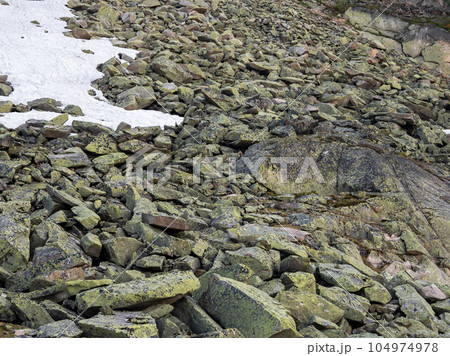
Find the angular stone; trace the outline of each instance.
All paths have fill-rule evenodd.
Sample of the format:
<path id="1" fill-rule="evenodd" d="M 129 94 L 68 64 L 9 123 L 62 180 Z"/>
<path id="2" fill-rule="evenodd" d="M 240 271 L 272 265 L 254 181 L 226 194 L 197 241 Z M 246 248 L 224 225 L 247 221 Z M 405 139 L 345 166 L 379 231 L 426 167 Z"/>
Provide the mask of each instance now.
<path id="1" fill-rule="evenodd" d="M 71 127 L 67 126 L 46 126 L 42 129 L 42 133 L 44 137 L 52 139 L 55 138 L 65 138 L 69 136 L 72 131 Z"/>
<path id="2" fill-rule="evenodd" d="M 137 255 L 144 249 L 146 245 L 136 239 L 127 237 L 117 237 L 104 242 L 103 245 L 109 257 L 109 260 L 114 263 L 125 268 L 132 259 L 133 255 Z"/>
<path id="3" fill-rule="evenodd" d="M 199 334 L 217 331 L 221 331 L 222 327 L 209 316 L 196 302 L 192 297 L 186 296 L 174 304 L 174 309 L 171 314 L 175 316 L 189 327 L 195 334 Z"/>
<path id="4" fill-rule="evenodd" d="M 60 102 L 59 104 L 56 100 L 49 98 L 41 98 L 28 102 L 27 105 L 32 109 L 42 111 L 47 111 L 60 113 L 63 111 L 57 106 L 60 106 Z"/>
<path id="5" fill-rule="evenodd" d="M 118 19 L 120 15 L 118 11 L 111 7 L 107 5 L 104 5 L 99 8 L 97 13 L 97 17 L 100 22 L 105 28 L 109 28 L 113 26 Z"/>
<path id="6" fill-rule="evenodd" d="M 339 287 L 334 287 L 328 288 L 319 286 L 319 291 L 321 296 L 341 309 L 344 310 L 344 318 L 362 323 L 365 323 L 366 319 L 366 315 L 368 311 L 364 304 L 371 306 L 369 302 L 363 304 L 361 298 L 363 298 L 350 293 Z"/>
<path id="7" fill-rule="evenodd" d="M 99 257 L 101 252 L 102 246 L 102 244 L 98 236 L 91 233 L 88 233 L 82 237 L 80 243 L 81 241 L 81 246 L 84 252 L 89 256 L 95 257 Z"/>
<path id="8" fill-rule="evenodd" d="M 153 70 L 162 76 L 163 76 L 177 84 L 183 83 L 188 81 L 192 79 L 192 75 L 190 74 L 188 70 L 184 69 L 181 65 L 172 61 L 164 56 L 160 56 L 153 60 L 152 65 Z"/>
<path id="9" fill-rule="evenodd" d="M 427 303 L 425 299 L 421 297 L 419 293 L 415 289 L 415 288 L 408 284 L 403 284 L 405 285 L 400 285 L 394 288 L 394 290 L 399 301 L 402 312 L 409 318 L 415 319 L 420 321 L 429 327 L 430 321 L 435 314 L 432 307 Z"/>
<path id="10" fill-rule="evenodd" d="M 30 256 L 30 229 L 31 225 L 30 220 L 27 215 L 14 212 L 0 214 L 0 266 L 11 272 L 15 272 L 20 269 L 25 268 Z"/>
<path id="11" fill-rule="evenodd" d="M 62 320 L 50 323 L 39 327 L 38 332 L 36 336 L 38 338 L 61 338 L 59 337 L 68 338 L 76 338 L 81 336 L 83 332 L 76 324 L 74 321 L 65 319 L 67 320 Z"/>
<path id="12" fill-rule="evenodd" d="M 164 263 L 166 259 L 164 256 L 154 255 L 150 255 L 152 256 L 147 256 L 140 259 L 136 261 L 135 265 L 140 268 L 152 271 L 162 271 L 163 269 Z"/>
<path id="13" fill-rule="evenodd" d="M 221 229 L 227 229 L 235 227 L 239 225 L 239 223 L 242 219 L 240 212 L 238 208 L 234 206 L 219 205 L 218 207 L 213 210 L 210 214 L 212 218 L 211 222 L 211 226 Z"/>
<path id="14" fill-rule="evenodd" d="M 84 114 L 79 106 L 70 104 L 71 105 L 67 105 L 63 110 L 63 112 L 71 115 L 72 116 L 84 116 Z"/>
<path id="15" fill-rule="evenodd" d="M 425 48 L 422 52 L 422 55 L 425 61 L 430 62 L 439 63 L 437 64 L 449 63 L 450 61 L 450 46 L 446 43 L 442 42 L 442 43 L 438 42 L 433 45 Z"/>
<path id="16" fill-rule="evenodd" d="M 82 149 L 78 147 L 74 147 L 66 150 L 58 154 L 50 155 L 48 156 L 53 167 L 64 167 L 71 168 L 82 167 L 91 165 L 90 161 L 86 154 L 82 150 Z"/>
<path id="17" fill-rule="evenodd" d="M 125 163 L 125 162 L 128 157 L 129 156 L 122 152 L 116 152 L 118 153 L 113 153 L 100 156 L 92 160 L 93 165 L 104 165 L 111 166 L 120 164 Z"/>
<path id="18" fill-rule="evenodd" d="M 380 303 L 382 304 L 386 304 L 390 302 L 392 298 L 392 297 L 388 290 L 381 284 L 377 282 L 373 281 L 373 285 L 368 287 L 366 287 L 362 290 L 364 291 L 364 296 L 372 302 Z"/>
<path id="19" fill-rule="evenodd" d="M 318 266 L 318 270 L 320 277 L 328 283 L 342 288 L 350 292 L 356 292 L 371 284 L 366 281 L 367 277 L 366 277 L 353 267 L 349 265 L 320 264 L 319 264 Z"/>
<path id="20" fill-rule="evenodd" d="M 52 185 L 47 185 L 47 191 L 51 197 L 51 198 L 60 203 L 66 204 L 74 207 L 84 205 L 83 201 L 70 195 L 62 190 L 58 190 L 51 186 Z"/>
<path id="21" fill-rule="evenodd" d="M 287 254 L 292 255 L 296 255 L 302 257 L 306 262 L 308 259 L 308 255 L 306 251 L 302 245 L 295 244 L 292 240 L 294 239 L 293 235 L 289 236 L 289 238 L 272 235 L 264 236 L 258 239 L 257 246 L 270 250 L 270 249 L 274 249 Z M 294 230 L 293 228 L 289 230 Z"/>
<path id="22" fill-rule="evenodd" d="M 291 289 L 295 289 L 304 293 L 311 293 L 316 294 L 316 281 L 313 274 L 301 272 L 296 272 L 294 273 L 283 273 L 281 276 L 281 281 L 287 288 Z"/>
<path id="23" fill-rule="evenodd" d="M 237 328 L 246 337 L 253 337 L 296 336 L 295 323 L 285 308 L 278 303 L 267 294 L 253 287 L 240 282 L 213 274 L 208 284 L 207 288 L 200 298 L 199 303 L 207 312 L 225 328 Z"/>
<path id="24" fill-rule="evenodd" d="M 127 110 L 136 110 L 145 108 L 151 105 L 157 100 L 152 87 L 148 86 L 143 87 L 139 86 L 127 90 L 117 95 L 117 105 Z"/>
<path id="25" fill-rule="evenodd" d="M 26 323 L 33 328 L 38 328 L 41 326 L 54 322 L 54 321 L 48 313 L 42 306 L 35 302 L 24 297 L 19 296 L 15 296 L 11 298 L 11 303 L 14 311 L 19 318 L 21 320 Z"/>
<path id="26" fill-rule="evenodd" d="M 12 311 L 12 307 L 10 301 L 5 297 L 1 295 L 0 296 L 0 322 L 11 322 L 15 321 L 16 317 L 15 313 Z"/>
<path id="27" fill-rule="evenodd" d="M 112 285 L 106 288 L 97 288 L 79 293 L 76 297 L 76 303 L 78 310 L 104 307 L 108 306 L 114 309 L 141 306 L 145 306 L 159 300 L 163 300 L 175 297 L 179 297 L 192 292 L 200 287 L 200 283 L 192 272 L 182 271 L 175 271 L 152 276 L 149 278 L 118 284 Z"/>
<path id="28" fill-rule="evenodd" d="M 93 153 L 102 155 L 103 154 L 107 154 L 117 152 L 118 148 L 116 142 L 114 138 L 108 134 L 104 133 L 100 133 L 95 136 L 93 140 L 85 147 L 86 150 Z"/>
<path id="29" fill-rule="evenodd" d="M 311 293 L 304 293 L 301 291 L 293 290 L 295 291 L 285 291 L 278 293 L 276 299 L 287 309 L 288 309 L 298 326 L 310 324 L 309 323 L 311 316 L 315 315 L 335 323 L 342 319 L 344 312 L 341 308 L 331 303 L 322 297 Z"/>
<path id="30" fill-rule="evenodd" d="M 184 231 L 188 229 L 187 223 L 185 220 L 164 215 L 142 214 L 142 222 L 148 224 L 168 229 Z"/>
<path id="31" fill-rule="evenodd" d="M 273 274 L 274 266 L 274 262 L 270 254 L 266 251 L 257 247 L 250 247 L 248 248 L 242 248 L 236 251 L 226 251 L 226 259 L 229 264 L 233 264 L 237 263 L 245 265 L 249 267 L 253 272 L 264 280 L 271 278 Z"/>
<path id="32" fill-rule="evenodd" d="M 97 214 L 83 205 L 78 205 L 80 206 L 75 206 L 71 209 L 74 214 L 76 215 L 75 218 L 78 222 L 80 222 L 82 226 L 89 230 L 93 229 L 98 224 L 101 219 Z"/>
<path id="33" fill-rule="evenodd" d="M 0 96 L 9 96 L 12 92 L 13 91 L 12 87 L 6 84 L 2 83 L 0 83 Z"/>
<path id="34" fill-rule="evenodd" d="M 73 28 L 72 31 L 74 38 L 80 39 L 84 39 L 88 40 L 92 38 L 92 36 L 89 32 L 88 30 L 80 28 Z"/>
<path id="35" fill-rule="evenodd" d="M 79 321 L 78 326 L 83 330 L 83 336 L 99 338 L 158 338 L 158 331 L 155 320 L 147 314 L 140 312 L 117 312 L 113 315 L 98 315 L 92 318 Z"/>
<path id="36" fill-rule="evenodd" d="M 0 101 L 0 113 L 8 113 L 12 111 L 14 105 L 12 101 Z"/>

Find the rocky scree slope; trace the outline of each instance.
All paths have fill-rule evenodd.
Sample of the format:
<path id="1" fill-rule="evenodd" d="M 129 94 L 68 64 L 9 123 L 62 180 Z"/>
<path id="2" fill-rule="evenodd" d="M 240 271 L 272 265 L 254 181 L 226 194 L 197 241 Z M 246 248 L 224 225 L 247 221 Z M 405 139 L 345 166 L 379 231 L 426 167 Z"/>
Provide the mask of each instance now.
<path id="1" fill-rule="evenodd" d="M 142 52 L 123 67 L 115 58 L 99 67 L 106 75 L 97 84 L 116 103 L 150 107 L 159 103 L 186 117 L 180 126 L 133 128 L 123 122 L 116 130 L 78 120 L 66 127 L 60 116 L 49 122 L 31 121 L 14 130 L 0 128 L 0 227 L 0 324 L 3 335 L 53 337 L 448 337 L 450 321 L 448 239 L 450 208 L 448 173 L 448 137 L 441 131 L 448 126 L 448 81 L 379 43 L 358 38 L 358 32 L 342 23 L 313 13 L 297 2 L 146 1 L 140 2 L 69 2 L 79 20 L 69 20 L 73 35 L 83 27 L 92 35 L 117 37 L 116 44 L 138 48 Z M 140 150 L 139 162 L 154 174 L 134 176 L 127 163 Z M 297 158 L 288 165 L 284 182 L 272 158 Z M 311 157 L 315 165 L 305 173 L 305 157 Z M 349 50 L 335 60 L 347 43 Z M 203 159 L 199 172 L 193 162 Z M 154 97 L 143 99 L 150 91 Z"/>

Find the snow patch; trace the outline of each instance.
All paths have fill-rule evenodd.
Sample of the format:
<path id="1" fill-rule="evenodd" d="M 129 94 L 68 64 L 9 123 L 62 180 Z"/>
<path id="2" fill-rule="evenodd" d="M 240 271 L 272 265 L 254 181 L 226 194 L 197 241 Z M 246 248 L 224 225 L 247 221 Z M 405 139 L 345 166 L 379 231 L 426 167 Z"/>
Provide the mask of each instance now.
<path id="1" fill-rule="evenodd" d="M 71 118 L 68 124 L 74 119 L 99 123 L 115 129 L 120 122 L 125 122 L 133 126 L 155 126 L 174 125 L 183 121 L 182 117 L 157 111 L 144 110 L 128 111 L 108 103 L 98 90 L 97 99 L 87 94 L 93 80 L 103 77 L 102 73 L 96 70 L 96 66 L 121 53 L 134 57 L 137 51 L 115 47 L 106 39 L 81 40 L 64 36 L 66 23 L 59 18 L 74 16 L 65 5 L 68 0 L 44 0 L 40 1 L 8 0 L 10 6 L 0 6 L 0 74 L 6 74 L 14 89 L 13 93 L 7 97 L 0 97 L 0 101 L 10 100 L 17 104 L 40 98 L 47 97 L 61 101 L 63 105 L 72 104 L 80 106 L 86 116 Z M 32 111 L 25 113 L 9 113 L 0 118 L 0 123 L 10 128 L 15 128 L 30 119 L 48 120 L 59 114 L 47 112 Z M 92 50 L 94 55 L 82 52 L 82 50 Z M 40 25 L 35 25 L 30 21 L 38 21 Z"/>

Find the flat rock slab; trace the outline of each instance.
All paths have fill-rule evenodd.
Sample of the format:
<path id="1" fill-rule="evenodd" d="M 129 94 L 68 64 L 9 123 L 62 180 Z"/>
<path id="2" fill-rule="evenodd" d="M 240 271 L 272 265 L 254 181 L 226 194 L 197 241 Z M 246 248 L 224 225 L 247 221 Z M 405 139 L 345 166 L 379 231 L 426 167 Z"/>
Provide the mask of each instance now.
<path id="1" fill-rule="evenodd" d="M 148 305 L 156 301 L 185 295 L 194 291 L 200 287 L 200 283 L 191 271 L 174 271 L 172 272 L 151 276 L 153 277 L 113 285 L 106 287 L 96 288 L 77 294 L 76 299 L 76 304 L 79 311 L 93 308 L 110 307 L 114 309 L 121 308 L 144 306 Z"/>
<path id="2" fill-rule="evenodd" d="M 113 315 L 98 315 L 92 318 L 80 321 L 78 325 L 83 332 L 83 335 L 88 337 L 111 338 L 154 338 L 158 337 L 158 331 L 155 320 L 150 316 L 140 312 L 117 312 Z"/>
<path id="3" fill-rule="evenodd" d="M 284 307 L 265 293 L 252 286 L 230 279 L 213 274 L 209 281 L 209 284 L 206 290 L 199 299 L 199 304 L 216 320 L 225 328 L 237 328 L 246 337 L 252 337 L 263 338 L 275 336 L 289 336 L 294 337 L 297 335 L 295 322 Z"/>
<path id="4" fill-rule="evenodd" d="M 80 337 L 83 333 L 81 329 L 71 320 L 66 319 L 44 325 L 39 327 L 37 337 L 40 338 L 58 338 L 62 337 L 67 338 L 73 338 Z"/>
<path id="5" fill-rule="evenodd" d="M 187 222 L 185 220 L 168 216 L 163 215 L 143 214 L 142 217 L 142 222 L 145 223 L 156 226 L 174 230 L 186 231 L 188 228 Z"/>

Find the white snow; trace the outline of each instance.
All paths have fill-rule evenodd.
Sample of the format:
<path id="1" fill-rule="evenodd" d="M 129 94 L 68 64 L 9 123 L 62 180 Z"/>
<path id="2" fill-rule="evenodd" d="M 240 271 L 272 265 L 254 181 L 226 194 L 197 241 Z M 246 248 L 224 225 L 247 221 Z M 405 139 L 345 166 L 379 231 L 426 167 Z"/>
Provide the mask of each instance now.
<path id="1" fill-rule="evenodd" d="M 80 106 L 86 116 L 70 118 L 99 123 L 115 129 L 120 122 L 125 122 L 133 126 L 173 125 L 182 121 L 181 117 L 157 111 L 144 110 L 128 111 L 108 103 L 99 90 L 96 99 L 88 94 L 92 81 L 102 77 L 102 73 L 96 70 L 97 65 L 121 53 L 134 57 L 137 52 L 132 50 L 114 47 L 108 39 L 98 39 L 84 40 L 71 38 L 64 35 L 66 23 L 60 20 L 61 17 L 73 16 L 66 4 L 68 0 L 8 0 L 9 6 L 0 5 L 0 74 L 6 74 L 14 89 L 13 93 L 7 97 L 0 97 L 0 101 L 10 100 L 17 104 L 45 97 L 52 98 L 62 102 L 63 106 L 73 104 Z M 27 113 L 9 113 L 0 118 L 1 123 L 10 128 L 14 128 L 30 119 L 48 120 L 59 114 L 32 110 Z M 82 49 L 94 51 L 94 55 L 83 53 Z M 40 22 L 40 27 L 30 22 L 34 20 Z"/>

